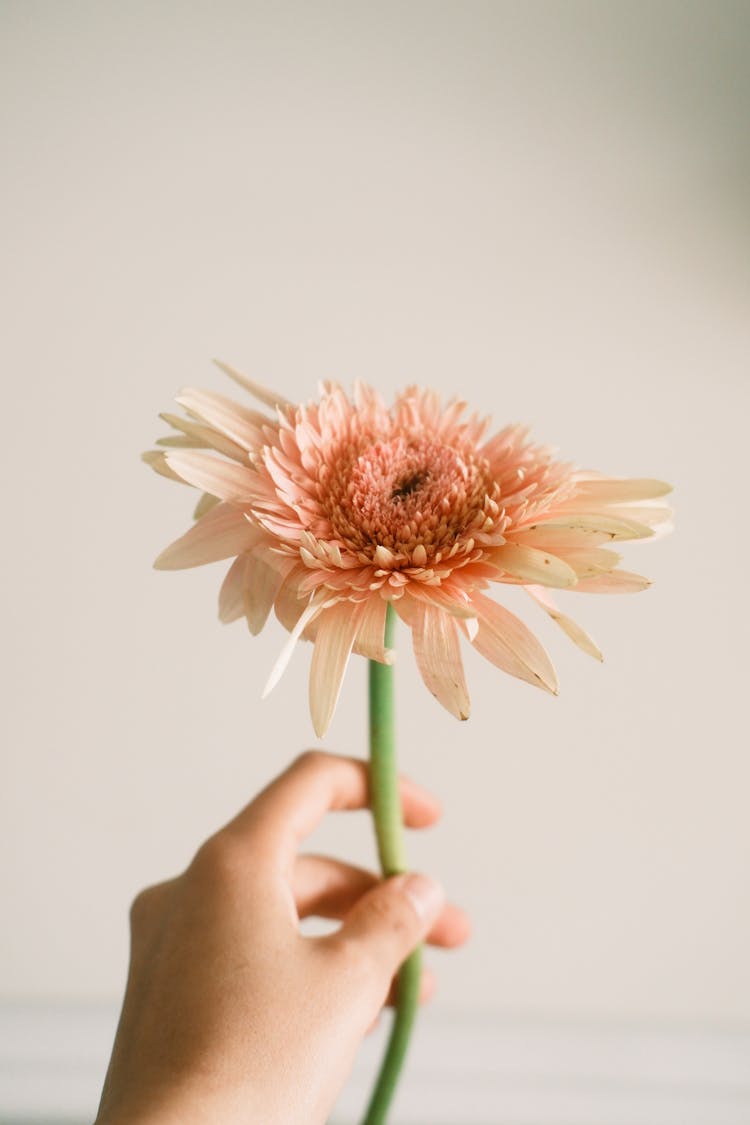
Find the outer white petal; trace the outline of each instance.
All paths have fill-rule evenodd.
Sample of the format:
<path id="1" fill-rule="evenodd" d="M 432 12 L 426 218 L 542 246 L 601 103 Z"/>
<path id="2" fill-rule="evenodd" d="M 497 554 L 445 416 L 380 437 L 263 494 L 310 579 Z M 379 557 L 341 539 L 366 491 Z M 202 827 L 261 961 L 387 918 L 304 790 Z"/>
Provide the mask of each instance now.
<path id="1" fill-rule="evenodd" d="M 413 646 L 418 668 L 427 687 L 443 706 L 457 718 L 463 720 L 469 717 L 470 703 L 460 651 L 458 631 L 454 617 L 434 606 L 421 602 L 414 602 Z"/>

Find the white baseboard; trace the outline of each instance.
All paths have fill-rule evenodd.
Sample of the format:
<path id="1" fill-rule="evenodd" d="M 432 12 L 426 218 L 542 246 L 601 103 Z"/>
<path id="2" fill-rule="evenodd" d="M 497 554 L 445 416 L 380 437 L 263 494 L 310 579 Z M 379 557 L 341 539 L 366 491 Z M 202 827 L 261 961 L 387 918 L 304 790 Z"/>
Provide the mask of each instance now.
<path id="1" fill-rule="evenodd" d="M 750 1031 L 679 1029 L 604 1023 L 525 1021 L 426 1010 L 419 1024 L 393 1116 L 393 1125 L 750 1125 Z M 94 1117 L 117 1018 L 115 1006 L 79 1003 L 0 1002 L 0 1125 L 90 1124 Z M 335 1113 L 335 1121 L 347 1125 L 359 1119 L 382 1048 L 385 1027 L 365 1044 Z"/>

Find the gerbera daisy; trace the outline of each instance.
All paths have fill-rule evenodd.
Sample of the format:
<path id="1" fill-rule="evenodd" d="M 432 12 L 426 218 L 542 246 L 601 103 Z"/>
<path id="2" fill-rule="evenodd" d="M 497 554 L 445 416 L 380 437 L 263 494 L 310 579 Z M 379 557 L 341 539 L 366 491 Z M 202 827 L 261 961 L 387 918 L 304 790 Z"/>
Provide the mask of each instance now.
<path id="1" fill-rule="evenodd" d="M 411 631 L 417 664 L 428 690 L 457 718 L 468 718 L 469 700 L 460 652 L 460 634 L 501 670 L 555 694 L 558 680 L 546 651 L 524 622 L 487 595 L 493 584 L 520 585 L 582 649 L 601 660 L 598 648 L 584 630 L 557 608 L 551 589 L 591 593 L 633 592 L 647 588 L 649 580 L 618 568 L 620 557 L 608 544 L 649 537 L 669 518 L 669 509 L 655 502 L 671 489 L 659 480 L 611 478 L 556 460 L 553 449 L 530 442 L 527 429 L 514 424 L 487 438 L 488 420 L 466 415 L 466 404 L 456 399 L 443 406 L 436 392 L 408 387 L 389 408 L 371 387 L 356 383 L 351 399 L 338 384 L 323 383 L 318 401 L 296 406 L 223 364 L 219 366 L 274 413 L 267 414 L 208 391 L 186 389 L 176 399 L 189 416 L 161 415 L 178 433 L 159 441 L 163 449 L 143 455 L 156 471 L 202 490 L 194 525 L 156 559 L 157 569 L 178 569 L 234 558 L 219 593 L 220 618 L 226 623 L 244 616 L 252 633 L 260 632 L 272 608 L 291 635 L 272 671 L 266 692 L 278 681 L 300 636 L 315 642 L 310 675 L 310 706 L 316 734 L 323 736 L 331 720 L 351 651 L 386 664 L 393 658 L 383 642 L 389 603 Z"/>

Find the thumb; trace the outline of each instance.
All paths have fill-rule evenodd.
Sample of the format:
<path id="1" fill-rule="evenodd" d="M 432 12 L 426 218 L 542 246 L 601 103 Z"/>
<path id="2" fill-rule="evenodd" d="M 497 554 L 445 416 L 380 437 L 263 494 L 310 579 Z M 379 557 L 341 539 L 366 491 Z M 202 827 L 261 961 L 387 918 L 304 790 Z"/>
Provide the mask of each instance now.
<path id="1" fill-rule="evenodd" d="M 420 874 L 410 873 L 394 876 L 382 882 L 362 896 L 348 913 L 337 935 L 338 941 L 367 950 L 369 964 L 374 966 L 383 988 L 387 989 L 390 981 L 404 960 L 424 940 L 445 905 L 445 893 L 441 885 L 430 877 Z"/>

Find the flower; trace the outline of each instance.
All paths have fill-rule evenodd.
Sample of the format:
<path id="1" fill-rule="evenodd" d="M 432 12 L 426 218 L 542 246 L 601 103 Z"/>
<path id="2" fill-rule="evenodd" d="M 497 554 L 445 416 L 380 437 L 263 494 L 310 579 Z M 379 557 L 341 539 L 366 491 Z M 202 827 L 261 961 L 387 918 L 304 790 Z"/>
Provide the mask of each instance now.
<path id="1" fill-rule="evenodd" d="M 322 384 L 318 402 L 296 406 L 224 364 L 218 365 L 273 412 L 272 416 L 204 390 L 186 389 L 176 399 L 189 416 L 161 415 L 178 432 L 158 443 L 164 448 L 143 455 L 157 472 L 203 490 L 194 525 L 156 559 L 157 569 L 180 569 L 233 557 L 219 595 L 220 617 L 225 623 L 245 616 L 252 633 L 258 634 L 272 609 L 291 635 L 274 667 L 264 695 L 277 683 L 300 636 L 315 642 L 310 675 L 310 706 L 316 733 L 322 737 L 331 721 L 351 651 L 388 664 L 393 657 L 383 644 L 388 603 L 411 631 L 417 664 L 427 688 L 456 718 L 468 718 L 469 700 L 460 652 L 461 633 L 488 660 L 510 675 L 557 694 L 557 677 L 545 649 L 521 620 L 486 594 L 493 584 L 520 585 L 584 651 L 600 659 L 600 651 L 583 629 L 557 608 L 550 589 L 592 593 L 634 592 L 649 586 L 648 579 L 617 568 L 621 557 L 604 543 L 647 538 L 668 519 L 669 509 L 655 502 L 671 489 L 659 480 L 611 478 L 556 460 L 552 448 L 531 443 L 526 428 L 512 424 L 487 439 L 487 421 L 466 413 L 466 404 L 456 399 L 443 406 L 436 392 L 409 386 L 389 409 L 371 386 L 356 384 L 351 400 L 337 383 Z"/>

